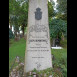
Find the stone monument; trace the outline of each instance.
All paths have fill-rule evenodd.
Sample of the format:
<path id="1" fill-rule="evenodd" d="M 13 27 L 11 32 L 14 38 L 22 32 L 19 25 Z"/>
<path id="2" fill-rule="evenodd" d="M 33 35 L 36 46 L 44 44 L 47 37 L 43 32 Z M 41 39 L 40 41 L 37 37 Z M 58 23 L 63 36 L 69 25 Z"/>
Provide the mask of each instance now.
<path id="1" fill-rule="evenodd" d="M 52 62 L 51 53 L 50 38 L 49 31 L 48 16 L 48 0 L 29 0 L 29 4 L 28 15 L 28 28 L 27 35 L 26 48 L 25 57 L 25 61 L 24 72 L 26 73 L 30 71 L 34 70 L 34 68 L 38 70 L 42 70 L 52 67 Z"/>

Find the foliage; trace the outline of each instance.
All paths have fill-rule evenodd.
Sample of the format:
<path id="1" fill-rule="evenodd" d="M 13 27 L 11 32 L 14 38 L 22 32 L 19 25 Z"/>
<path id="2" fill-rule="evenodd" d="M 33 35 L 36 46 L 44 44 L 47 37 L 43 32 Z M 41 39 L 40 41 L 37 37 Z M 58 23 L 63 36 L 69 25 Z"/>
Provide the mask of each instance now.
<path id="1" fill-rule="evenodd" d="M 29 76 L 33 77 L 33 76 L 33 72 L 34 74 L 35 72 L 37 77 L 47 77 L 51 76 L 51 75 L 55 77 L 60 76 L 58 77 L 63 77 L 62 73 L 60 71 L 56 71 L 56 69 L 52 68 L 46 68 L 48 69 L 40 70 L 40 71 L 35 69 L 29 72 L 25 74 L 27 75 L 25 76 Z M 32 73 L 32 75 L 29 75 L 30 72 Z M 47 76 L 45 76 L 45 75 L 46 75 Z"/>
<path id="2" fill-rule="evenodd" d="M 23 31 L 24 34 L 24 27 L 28 26 L 27 25 L 28 13 L 28 1 L 25 1 L 25 2 L 22 0 L 11 0 L 13 1 L 10 0 L 9 3 L 9 22 L 11 26 L 14 25 L 15 27 L 16 28 L 21 26 Z M 17 31 L 17 30 L 16 29 L 16 31 Z"/>
<path id="3" fill-rule="evenodd" d="M 58 2 L 57 6 L 58 14 L 57 12 L 57 17 L 64 20 L 67 20 L 67 0 L 57 0 L 57 4 Z"/>
<path id="4" fill-rule="evenodd" d="M 24 31 L 26 26 L 27 26 L 28 14 L 28 2 L 25 3 L 24 2 L 21 8 L 21 14 L 19 18 L 19 23 L 20 21 L 22 32 L 23 30 L 23 34 L 24 36 Z"/>
<path id="5" fill-rule="evenodd" d="M 67 23 L 64 21 L 60 19 L 53 19 L 49 22 L 50 32 L 50 37 L 55 38 L 57 37 L 61 39 L 62 33 L 64 33 L 64 35 L 67 31 Z"/>
<path id="6" fill-rule="evenodd" d="M 18 9 L 20 9 L 20 5 L 19 2 L 18 2 L 15 0 L 9 0 L 9 18 L 10 22 L 9 20 L 10 25 L 14 24 L 12 25 L 16 24 L 15 25 L 17 24 L 17 19 L 19 15 L 19 13 L 17 13 L 21 10 Z"/>
<path id="7" fill-rule="evenodd" d="M 12 31 L 9 27 L 9 39 L 15 38 L 14 37 L 14 36 Z"/>
<path id="8" fill-rule="evenodd" d="M 61 46 L 65 48 L 67 47 L 67 40 L 65 39 L 66 40 L 61 40 L 60 43 Z"/>
<path id="9" fill-rule="evenodd" d="M 23 4 L 20 8 L 20 15 L 19 20 L 21 23 L 22 24 L 27 24 L 28 14 L 28 2 L 24 3 Z M 25 21 L 26 21 L 26 22 L 25 23 Z"/>
<path id="10" fill-rule="evenodd" d="M 15 31 L 15 35 L 16 34 L 18 34 L 16 32 L 19 32 L 19 27 L 17 26 L 13 26 Z"/>
<path id="11" fill-rule="evenodd" d="M 48 15 L 50 19 L 55 15 L 54 9 L 52 3 L 48 1 Z"/>
<path id="12" fill-rule="evenodd" d="M 57 12 L 56 17 L 60 19 L 68 21 L 67 20 L 67 14 L 58 13 Z"/>
<path id="13" fill-rule="evenodd" d="M 63 13 L 67 13 L 67 0 L 57 0 L 58 5 L 57 6 L 58 11 Z"/>

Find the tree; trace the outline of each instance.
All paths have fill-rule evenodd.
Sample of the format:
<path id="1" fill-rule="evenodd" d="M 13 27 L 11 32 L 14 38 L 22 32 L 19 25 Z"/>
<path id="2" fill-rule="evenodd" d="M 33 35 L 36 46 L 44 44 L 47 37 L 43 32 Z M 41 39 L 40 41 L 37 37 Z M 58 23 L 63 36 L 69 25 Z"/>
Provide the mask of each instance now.
<path id="1" fill-rule="evenodd" d="M 64 20 L 67 20 L 67 0 L 57 0 L 57 4 L 58 2 L 57 7 L 58 13 L 57 17 Z"/>
<path id="2" fill-rule="evenodd" d="M 19 27 L 22 26 L 23 36 L 24 34 L 24 29 L 27 25 L 28 13 L 28 1 L 20 0 L 11 0 L 13 1 L 10 0 L 9 3 L 9 22 L 11 26 L 14 25 L 15 27 L 16 32 L 15 33 L 17 32 Z"/>
<path id="3" fill-rule="evenodd" d="M 67 25 L 66 21 L 59 19 L 52 19 L 49 24 L 50 30 L 50 36 L 53 40 L 54 42 L 55 38 L 57 38 L 61 40 L 61 36 L 62 36 L 67 33 Z M 54 44 L 53 45 L 54 47 Z"/>
<path id="4" fill-rule="evenodd" d="M 57 18 L 67 21 L 67 14 L 63 14 L 59 12 L 56 14 L 56 16 Z"/>
<path id="5" fill-rule="evenodd" d="M 58 5 L 57 6 L 58 11 L 63 13 L 67 13 L 67 0 L 57 0 Z"/>
<path id="6" fill-rule="evenodd" d="M 15 36 L 17 36 L 17 34 L 19 26 L 20 26 L 18 21 L 19 17 L 20 8 L 20 4 L 19 1 L 13 0 L 9 0 L 9 23 L 11 27 L 14 26 L 15 30 Z"/>
<path id="7" fill-rule="evenodd" d="M 24 30 L 27 25 L 28 15 L 28 2 L 25 3 L 24 2 L 20 9 L 21 10 L 20 14 L 21 14 L 19 17 L 19 22 L 21 26 L 23 33 L 24 36 Z"/>
<path id="8" fill-rule="evenodd" d="M 48 1 L 48 15 L 50 19 L 54 16 L 54 9 L 52 3 Z"/>

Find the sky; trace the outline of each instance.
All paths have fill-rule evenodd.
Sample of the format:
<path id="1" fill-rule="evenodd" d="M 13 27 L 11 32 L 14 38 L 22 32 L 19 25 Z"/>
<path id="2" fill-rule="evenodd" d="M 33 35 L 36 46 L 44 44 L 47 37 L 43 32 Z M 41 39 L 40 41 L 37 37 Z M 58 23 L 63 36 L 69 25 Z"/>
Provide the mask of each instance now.
<path id="1" fill-rule="evenodd" d="M 54 10 L 56 10 L 57 0 L 53 0 L 54 2 L 55 2 Z M 25 1 L 21 3 L 21 7 L 22 5 Z M 50 0 L 49 1 L 49 2 L 52 1 L 52 0 Z"/>

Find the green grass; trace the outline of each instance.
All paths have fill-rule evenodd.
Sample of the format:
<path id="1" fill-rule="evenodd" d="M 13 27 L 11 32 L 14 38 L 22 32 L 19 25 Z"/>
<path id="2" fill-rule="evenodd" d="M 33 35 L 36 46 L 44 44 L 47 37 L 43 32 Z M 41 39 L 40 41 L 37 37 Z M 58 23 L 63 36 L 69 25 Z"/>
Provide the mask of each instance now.
<path id="1" fill-rule="evenodd" d="M 17 42 L 12 39 L 10 42 L 11 46 L 10 44 L 9 51 L 9 68 L 13 63 L 14 61 L 16 56 L 18 56 L 24 58 L 25 56 L 25 54 L 26 42 L 23 37 L 22 39 L 21 39 L 18 41 Z"/>
<path id="2" fill-rule="evenodd" d="M 51 52 L 52 50 L 52 55 L 54 55 L 54 60 L 52 62 L 54 66 L 55 64 L 58 65 L 65 65 L 67 68 L 67 49 L 65 48 L 63 49 L 52 49 Z"/>
<path id="3" fill-rule="evenodd" d="M 63 77 L 67 77 L 67 48 L 63 48 L 65 49 L 52 49 L 51 52 L 52 50 L 52 55 L 54 55 L 54 60 L 52 60 L 52 64 L 54 65 L 54 68 L 60 68 L 61 73 L 62 71 Z"/>
<path id="4" fill-rule="evenodd" d="M 64 42 L 62 39 L 60 42 L 60 43 L 62 47 L 67 48 L 67 39 L 65 38 Z"/>
<path id="5" fill-rule="evenodd" d="M 63 57 L 67 57 L 67 48 L 63 48 L 65 49 L 54 49 L 50 50 L 53 52 L 50 52 L 54 55 L 56 59 L 61 59 Z"/>

